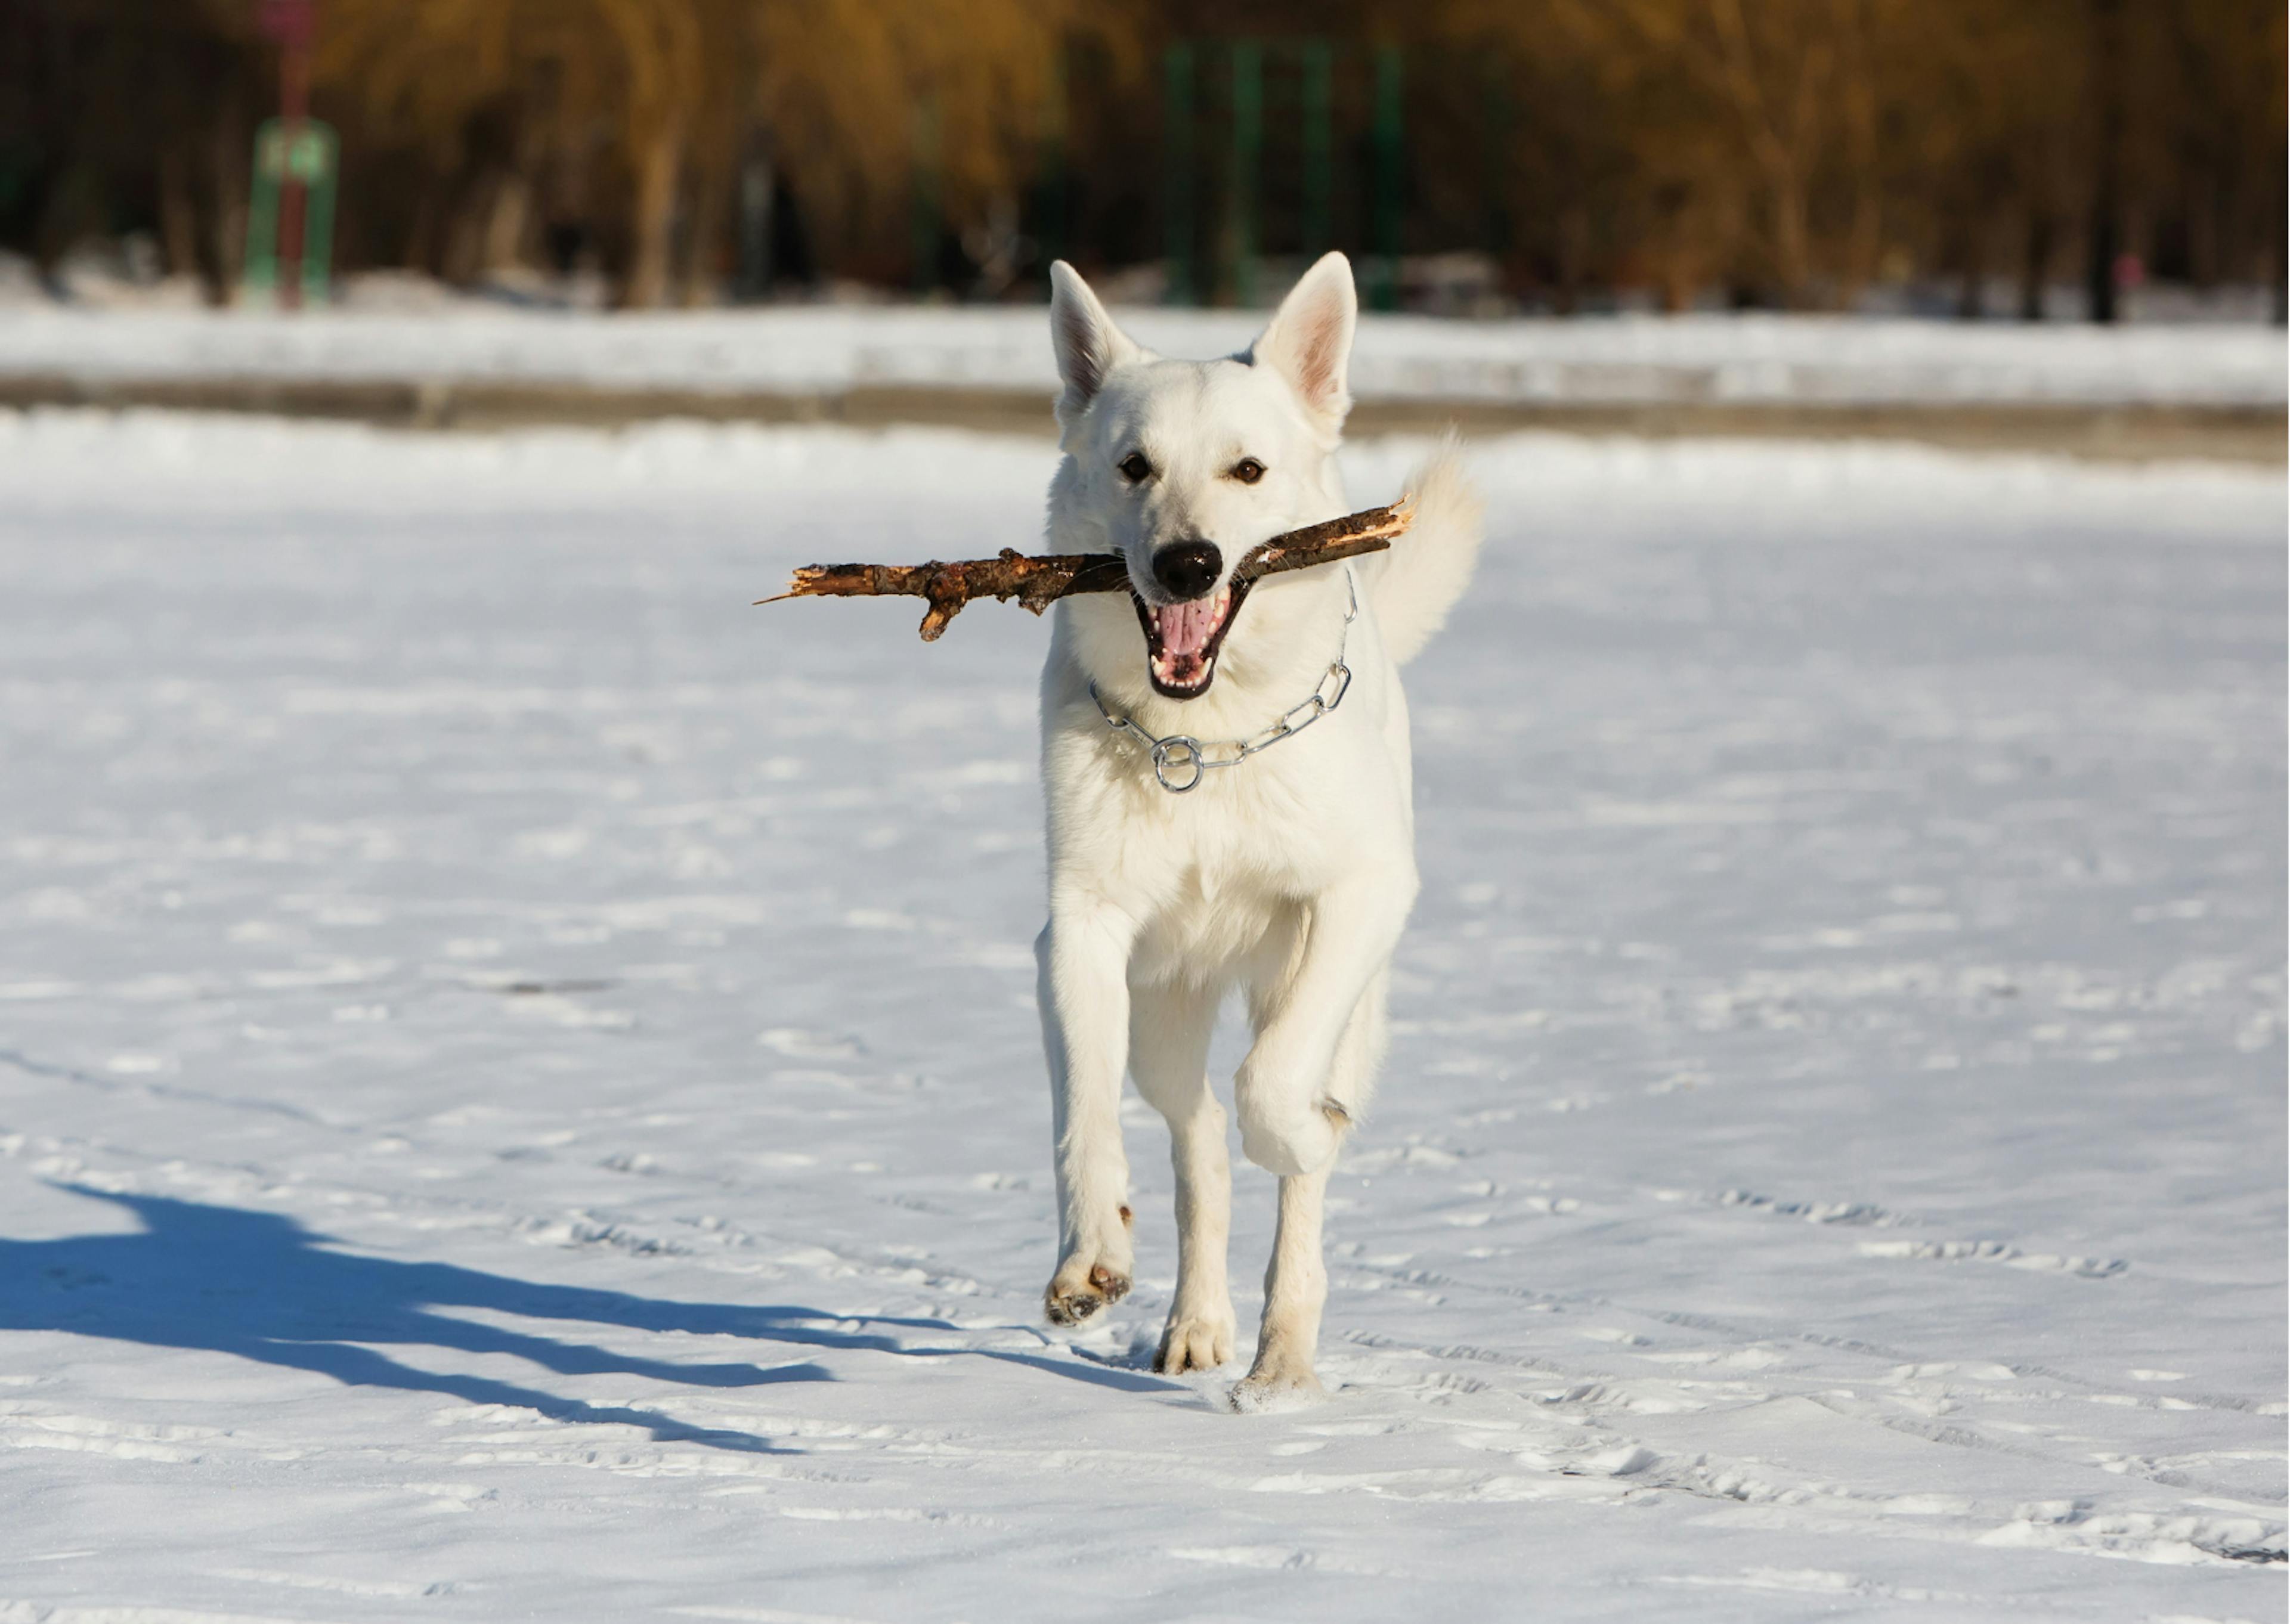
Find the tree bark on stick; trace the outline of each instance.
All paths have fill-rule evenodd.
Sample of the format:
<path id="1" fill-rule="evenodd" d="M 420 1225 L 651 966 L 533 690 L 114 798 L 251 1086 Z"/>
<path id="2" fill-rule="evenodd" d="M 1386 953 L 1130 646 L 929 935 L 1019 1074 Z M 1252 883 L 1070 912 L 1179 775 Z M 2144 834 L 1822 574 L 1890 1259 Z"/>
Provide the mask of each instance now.
<path id="1" fill-rule="evenodd" d="M 757 601 L 759 605 L 802 596 L 905 596 L 924 597 L 930 604 L 918 630 L 923 641 L 935 641 L 965 604 L 979 598 L 1013 599 L 1037 615 L 1061 596 L 1129 589 L 1126 561 L 1114 554 L 1029 556 L 1006 548 L 996 558 L 904 565 L 859 564 L 801 566 L 783 594 Z M 1250 551 L 1233 572 L 1235 583 L 1386 549 L 1406 530 L 1414 515 L 1411 500 L 1405 496 L 1397 502 L 1278 535 Z"/>

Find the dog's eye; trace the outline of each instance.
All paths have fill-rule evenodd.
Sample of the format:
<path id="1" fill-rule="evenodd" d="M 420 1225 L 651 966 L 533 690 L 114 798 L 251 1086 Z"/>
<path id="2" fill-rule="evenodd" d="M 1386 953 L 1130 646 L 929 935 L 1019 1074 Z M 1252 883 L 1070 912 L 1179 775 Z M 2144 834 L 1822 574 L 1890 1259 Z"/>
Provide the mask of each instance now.
<path id="1" fill-rule="evenodd" d="M 1253 485 L 1260 481 L 1266 472 L 1264 465 L 1255 458 L 1244 458 L 1229 470 L 1229 476 L 1245 484 Z"/>
<path id="2" fill-rule="evenodd" d="M 1133 452 L 1117 465 L 1120 472 L 1133 484 L 1142 482 L 1153 473 L 1152 465 L 1141 452 Z"/>

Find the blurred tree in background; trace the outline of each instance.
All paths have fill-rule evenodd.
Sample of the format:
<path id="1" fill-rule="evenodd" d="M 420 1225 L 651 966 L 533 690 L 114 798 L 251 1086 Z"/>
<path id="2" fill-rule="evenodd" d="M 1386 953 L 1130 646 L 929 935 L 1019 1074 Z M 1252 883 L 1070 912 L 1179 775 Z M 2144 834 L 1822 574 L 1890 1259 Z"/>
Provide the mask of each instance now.
<path id="1" fill-rule="evenodd" d="M 2050 289 L 2079 284 L 2096 311 L 2133 277 L 2281 286 L 2285 271 L 2285 14 L 2278 0 L 1138 0 L 1122 8 L 1045 0 L 322 0 L 315 107 L 343 136 L 338 253 L 344 268 L 408 268 L 462 285 L 586 274 L 623 305 L 652 306 L 851 282 L 984 298 L 1037 294 L 1055 253 L 1101 271 L 1136 267 L 1133 298 L 1199 260 L 1194 290 L 1224 300 L 1253 296 L 1255 262 L 1336 246 L 1374 259 L 1412 304 L 1576 309 L 1629 294 L 1658 303 L 1846 308 L 1874 284 L 1949 286 L 1958 308 L 2042 315 Z M 240 269 L 252 127 L 276 107 L 276 66 L 252 0 L 0 0 L 0 244 L 52 268 L 77 244 L 132 237 L 221 299 Z"/>

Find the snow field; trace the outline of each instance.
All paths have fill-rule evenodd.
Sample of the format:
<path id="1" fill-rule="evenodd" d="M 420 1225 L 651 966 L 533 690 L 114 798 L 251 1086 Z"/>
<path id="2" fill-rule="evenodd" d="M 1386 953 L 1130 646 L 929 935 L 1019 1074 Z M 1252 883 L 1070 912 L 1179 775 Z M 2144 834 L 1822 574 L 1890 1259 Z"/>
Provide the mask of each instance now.
<path id="1" fill-rule="evenodd" d="M 2286 400 L 2286 339 L 2278 327 L 2229 324 L 2120 327 L 1760 315 L 1469 321 L 1373 314 L 1362 318 L 1350 379 L 1357 396 L 1380 400 L 1897 404 L 2056 403 L 2278 406 Z M 733 312 L 580 315 L 478 308 L 417 314 L 341 311 L 294 314 L 95 311 L 22 305 L 0 315 L 0 373 L 59 373 L 94 379 L 251 378 L 339 380 L 556 381 L 602 387 L 805 393 L 881 386 L 1056 390 L 1041 308 L 798 306 Z M 1141 342 L 1177 356 L 1241 351 L 1263 324 L 1264 312 L 1122 309 L 1117 317 Z"/>
<path id="2" fill-rule="evenodd" d="M 986 604 L 925 648 L 908 603 L 747 604 L 813 558 L 960 556 L 1037 537 L 1045 448 L 947 433 L 694 428 L 446 439 L 250 419 L 0 415 L 0 1620 L 1196 1620 L 2277 1618 L 2284 1573 L 2284 496 L 2279 475 L 2187 465 L 2129 470 L 1887 447 L 1502 439 L 1476 448 L 1494 522 L 1481 587 L 1412 672 L 1425 893 L 1397 966 L 1390 1072 L 1333 1186 L 1324 1407 L 1247 1420 L 1221 1412 L 1221 1380 L 1163 1380 L 1145 1368 L 1174 1272 L 1161 1130 L 1133 1108 L 1139 1290 L 1078 1337 L 1039 1323 L 1054 1233 L 1029 950 L 1041 889 L 1031 686 L 1046 628 Z M 1271 1223 L 1270 1179 L 1240 1169 L 1233 1252 L 1245 1336 Z M 1374 443 L 1350 452 L 1359 501 L 1387 498 L 1420 446 Z"/>

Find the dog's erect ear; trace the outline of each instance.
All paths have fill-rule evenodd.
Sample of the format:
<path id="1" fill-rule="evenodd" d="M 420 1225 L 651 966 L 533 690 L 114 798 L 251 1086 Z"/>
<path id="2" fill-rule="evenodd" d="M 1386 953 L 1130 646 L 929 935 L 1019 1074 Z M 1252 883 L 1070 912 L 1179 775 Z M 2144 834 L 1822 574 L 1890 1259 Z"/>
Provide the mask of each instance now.
<path id="1" fill-rule="evenodd" d="M 1333 428 L 1339 427 L 1352 404 L 1347 388 L 1348 365 L 1357 322 L 1357 303 L 1351 268 L 1343 253 L 1331 252 L 1314 263 L 1287 296 L 1250 351 L 1251 363 L 1268 364 L 1286 377 L 1308 409 Z"/>
<path id="2" fill-rule="evenodd" d="M 1056 411 L 1060 423 L 1069 426 L 1091 404 L 1115 367 L 1141 353 L 1138 347 L 1118 330 L 1084 279 L 1066 262 L 1059 260 L 1051 266 L 1053 345 L 1065 390 Z"/>

